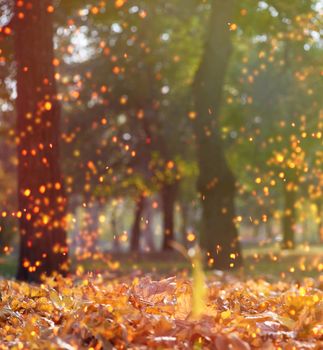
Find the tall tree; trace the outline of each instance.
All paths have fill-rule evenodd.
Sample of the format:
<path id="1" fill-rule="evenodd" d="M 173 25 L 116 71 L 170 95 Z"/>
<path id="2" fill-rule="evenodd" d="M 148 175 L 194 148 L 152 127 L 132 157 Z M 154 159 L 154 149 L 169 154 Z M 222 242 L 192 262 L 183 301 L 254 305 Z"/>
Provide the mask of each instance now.
<path id="1" fill-rule="evenodd" d="M 136 202 L 135 207 L 135 211 L 134 220 L 131 233 L 130 250 L 133 252 L 138 252 L 140 248 L 140 236 L 141 230 L 140 228 L 143 211 L 145 203 L 145 198 L 143 194 L 141 193 L 137 199 Z"/>
<path id="2" fill-rule="evenodd" d="M 64 193 L 59 158 L 60 112 L 60 105 L 57 96 L 54 67 L 55 62 L 53 47 L 53 17 L 54 8 L 51 0 L 31 0 L 27 2 L 15 1 L 15 51 L 17 66 L 17 126 L 18 164 L 18 192 L 21 242 L 20 247 L 19 267 L 17 276 L 19 279 L 39 282 L 43 273 L 48 275 L 54 272 L 64 272 L 67 268 L 67 252 L 65 222 L 66 199 Z"/>
<path id="3" fill-rule="evenodd" d="M 212 4 L 210 21 L 208 29 L 204 52 L 199 68 L 196 74 L 193 89 L 196 116 L 194 122 L 197 144 L 197 153 L 199 168 L 198 190 L 201 196 L 203 211 L 203 225 L 201 237 L 201 246 L 208 251 L 209 265 L 218 269 L 227 269 L 240 266 L 242 262 L 237 230 L 234 223 L 235 211 L 234 207 L 235 187 L 235 178 L 228 166 L 225 156 L 218 127 L 223 87 L 231 51 L 230 28 L 234 7 L 234 1 L 213 0 Z"/>

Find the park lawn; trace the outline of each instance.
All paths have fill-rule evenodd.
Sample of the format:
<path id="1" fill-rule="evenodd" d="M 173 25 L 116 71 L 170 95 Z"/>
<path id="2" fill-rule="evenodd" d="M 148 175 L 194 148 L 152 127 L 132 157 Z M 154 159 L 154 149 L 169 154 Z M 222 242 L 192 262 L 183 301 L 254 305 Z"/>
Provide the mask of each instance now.
<path id="1" fill-rule="evenodd" d="M 323 245 L 307 246 L 301 245 L 293 250 L 281 250 L 278 244 L 273 245 L 247 247 L 243 249 L 244 263 L 244 268 L 239 271 L 231 271 L 235 274 L 243 278 L 249 278 L 266 277 L 270 280 L 286 279 L 295 280 L 307 277 L 318 278 L 323 272 Z M 110 270 L 112 275 L 119 276 L 135 272 L 139 274 L 150 273 L 159 274 L 165 276 L 171 276 L 183 271 L 190 271 L 190 264 L 187 260 L 177 253 L 165 253 L 133 254 L 124 253 L 120 254 L 108 254 L 112 261 L 117 262 L 109 266 L 101 260 L 92 260 L 78 261 L 72 258 L 72 271 L 81 270 L 85 272 L 95 272 L 100 273 Z M 15 275 L 17 264 L 16 258 L 12 256 L 7 257 L 3 256 L 0 259 L 0 276 L 11 278 Z"/>

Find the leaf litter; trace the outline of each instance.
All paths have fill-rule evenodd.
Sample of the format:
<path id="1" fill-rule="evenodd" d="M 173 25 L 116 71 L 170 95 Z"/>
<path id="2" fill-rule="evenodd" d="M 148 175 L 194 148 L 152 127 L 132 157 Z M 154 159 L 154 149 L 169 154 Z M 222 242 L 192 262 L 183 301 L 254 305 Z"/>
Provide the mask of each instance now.
<path id="1" fill-rule="evenodd" d="M 323 293 L 317 280 L 305 279 L 300 283 L 277 282 L 270 283 L 263 279 L 242 281 L 231 275 L 199 277 L 198 281 L 203 281 L 204 287 L 198 286 L 187 277 L 179 276 L 154 280 L 151 276 L 139 277 L 133 276 L 110 279 L 100 274 L 96 276 L 91 275 L 81 278 L 65 278 L 59 277 L 48 279 L 40 286 L 14 281 L 0 280 L 1 299 L 0 304 L 0 349 L 63 349 L 67 350 L 82 349 L 94 350 L 105 349 L 194 349 L 239 350 L 261 349 L 270 350 L 323 349 Z M 204 288 L 205 300 L 198 303 L 196 289 Z"/>

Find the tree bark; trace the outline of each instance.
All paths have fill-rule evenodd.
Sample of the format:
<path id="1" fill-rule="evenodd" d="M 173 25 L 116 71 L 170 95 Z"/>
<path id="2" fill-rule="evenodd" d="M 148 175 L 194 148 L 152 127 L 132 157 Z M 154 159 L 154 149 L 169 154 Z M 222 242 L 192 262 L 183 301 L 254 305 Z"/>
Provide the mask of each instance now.
<path id="1" fill-rule="evenodd" d="M 181 225 L 181 237 L 183 246 L 186 247 L 188 246 L 187 237 L 187 233 L 189 222 L 188 218 L 189 216 L 189 206 L 188 204 L 183 202 L 181 205 L 181 216 L 182 220 Z"/>
<path id="2" fill-rule="evenodd" d="M 99 219 L 101 207 L 98 201 L 92 200 L 93 201 L 88 200 L 87 202 L 88 204 L 84 210 L 84 219 L 83 226 L 81 232 L 80 242 L 79 246 L 83 253 L 92 254 L 96 252 L 98 248 L 99 238 Z"/>
<path id="3" fill-rule="evenodd" d="M 266 238 L 270 240 L 273 240 L 274 236 L 273 231 L 273 219 L 270 218 L 269 217 L 265 223 L 265 226 Z"/>
<path id="4" fill-rule="evenodd" d="M 46 0 L 30 0 L 26 2 L 16 2 L 15 15 L 15 51 L 17 66 L 17 133 L 18 163 L 18 193 L 20 224 L 20 246 L 19 265 L 17 277 L 22 280 L 39 282 L 43 274 L 49 275 L 55 272 L 65 273 L 67 269 L 67 250 L 65 225 L 66 207 L 66 200 L 60 167 L 59 157 L 60 107 L 57 96 L 53 62 L 54 58 L 53 39 L 52 1 Z"/>
<path id="5" fill-rule="evenodd" d="M 235 211 L 234 205 L 235 191 L 235 179 L 227 163 L 219 131 L 219 116 L 224 82 L 231 51 L 231 44 L 229 27 L 234 9 L 234 0 L 212 0 L 211 15 L 204 52 L 193 86 L 195 109 L 197 116 L 194 122 L 197 144 L 197 155 L 200 173 L 198 181 L 198 189 L 201 195 L 203 212 L 203 227 L 200 239 L 201 246 L 208 252 L 209 258 L 208 262 L 210 267 L 223 270 L 240 266 L 242 262 L 237 230 L 234 223 Z"/>
<path id="6" fill-rule="evenodd" d="M 319 243 L 323 243 L 323 207 L 322 202 L 319 198 L 316 203 L 317 209 L 317 214 L 319 219 L 318 224 L 318 239 Z"/>
<path id="7" fill-rule="evenodd" d="M 138 252 L 140 247 L 140 235 L 141 231 L 140 227 L 141 221 L 142 216 L 145 203 L 145 198 L 143 194 L 141 194 L 137 200 L 136 202 L 135 215 L 131 233 L 130 250 L 133 252 Z"/>
<path id="8" fill-rule="evenodd" d="M 293 249 L 295 246 L 295 232 L 296 216 L 295 203 L 296 199 L 296 195 L 294 190 L 288 190 L 284 185 L 284 198 L 285 202 L 284 204 L 283 227 L 283 249 Z"/>
<path id="9" fill-rule="evenodd" d="M 144 214 L 146 222 L 145 227 L 143 231 L 143 236 L 145 240 L 145 244 L 149 252 L 151 252 L 155 251 L 154 234 L 153 230 L 154 230 L 153 226 L 153 222 L 154 212 L 152 208 L 151 201 L 152 200 L 146 199 L 144 209 Z"/>
<path id="10" fill-rule="evenodd" d="M 253 224 L 253 236 L 255 240 L 258 239 L 260 231 L 260 224 Z"/>
<path id="11" fill-rule="evenodd" d="M 177 183 L 172 183 L 170 184 L 164 184 L 161 190 L 162 203 L 163 215 L 163 227 L 164 237 L 162 249 L 164 251 L 173 249 L 171 243 L 175 240 L 174 229 L 174 214 L 175 204 L 177 192 Z"/>
<path id="12" fill-rule="evenodd" d="M 113 239 L 113 251 L 115 252 L 119 252 L 120 250 L 120 244 L 118 232 L 117 217 L 117 207 L 115 206 L 113 206 L 111 214 L 111 227 Z"/>

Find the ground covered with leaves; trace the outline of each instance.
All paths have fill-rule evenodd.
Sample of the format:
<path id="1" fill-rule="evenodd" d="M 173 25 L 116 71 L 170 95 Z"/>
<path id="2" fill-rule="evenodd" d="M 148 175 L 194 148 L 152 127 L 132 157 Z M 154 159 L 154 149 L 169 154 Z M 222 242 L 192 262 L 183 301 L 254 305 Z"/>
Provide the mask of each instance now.
<path id="1" fill-rule="evenodd" d="M 131 276 L 113 279 L 99 275 L 74 279 L 70 278 L 48 279 L 41 287 L 7 280 L 0 281 L 1 298 L 0 307 L 0 349 L 190 349 L 240 350 L 257 349 L 323 349 L 323 302 L 322 281 L 308 278 L 298 283 L 276 282 L 271 284 L 262 279 L 241 281 L 237 277 L 213 275 L 208 276 L 204 308 L 197 313 L 193 311 L 197 304 L 203 305 L 194 291 L 194 284 L 189 277 L 181 276 L 155 280 L 151 277 L 141 277 Z"/>

